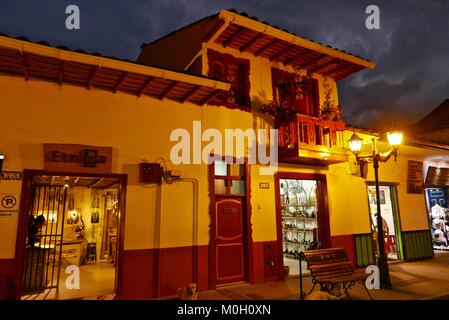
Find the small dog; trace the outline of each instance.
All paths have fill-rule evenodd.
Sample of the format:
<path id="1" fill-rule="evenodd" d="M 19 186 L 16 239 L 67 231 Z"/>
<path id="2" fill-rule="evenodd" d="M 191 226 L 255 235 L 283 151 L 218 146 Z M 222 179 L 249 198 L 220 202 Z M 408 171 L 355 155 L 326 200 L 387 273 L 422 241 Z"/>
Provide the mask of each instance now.
<path id="1" fill-rule="evenodd" d="M 306 297 L 305 300 L 339 300 L 340 298 L 323 291 L 314 291 Z"/>
<path id="2" fill-rule="evenodd" d="M 307 300 L 340 300 L 345 295 L 343 291 L 343 288 L 341 284 L 334 284 L 336 285 L 332 285 L 330 292 L 332 293 L 330 293 L 323 291 L 314 291 L 305 298 Z"/>
<path id="3" fill-rule="evenodd" d="M 194 283 L 190 283 L 188 286 L 180 288 L 177 289 L 177 295 L 179 296 L 180 300 L 197 300 L 197 285 Z"/>

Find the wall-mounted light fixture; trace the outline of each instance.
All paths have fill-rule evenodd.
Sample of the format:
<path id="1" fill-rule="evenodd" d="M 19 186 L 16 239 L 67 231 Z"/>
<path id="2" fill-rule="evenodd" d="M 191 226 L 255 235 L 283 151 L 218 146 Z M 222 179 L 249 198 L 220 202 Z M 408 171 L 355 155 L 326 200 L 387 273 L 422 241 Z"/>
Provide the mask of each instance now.
<path id="1" fill-rule="evenodd" d="M 3 164 L 3 162 L 5 158 L 4 154 L 0 154 L 0 176 L 1 176 Z"/>

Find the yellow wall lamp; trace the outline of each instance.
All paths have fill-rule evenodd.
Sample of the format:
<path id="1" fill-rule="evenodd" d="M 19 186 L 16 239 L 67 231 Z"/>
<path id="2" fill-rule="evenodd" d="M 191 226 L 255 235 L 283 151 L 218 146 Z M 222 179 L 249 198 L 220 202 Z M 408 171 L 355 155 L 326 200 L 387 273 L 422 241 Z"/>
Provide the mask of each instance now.
<path id="1" fill-rule="evenodd" d="M 377 225 L 377 239 L 384 239 L 383 228 L 383 222 L 381 214 L 380 202 L 379 183 L 378 171 L 380 162 L 387 162 L 393 154 L 396 162 L 398 149 L 402 143 L 403 137 L 403 132 L 394 130 L 387 133 L 387 137 L 391 150 L 385 153 L 381 153 L 377 150 L 375 137 L 372 140 L 372 155 L 360 156 L 363 141 L 355 132 L 348 141 L 351 150 L 356 157 L 357 164 L 358 163 L 362 169 L 369 163 L 373 163 L 375 178 L 376 195 L 377 211 L 376 215 Z M 392 287 L 390 279 L 387 260 L 387 256 L 385 254 L 385 250 L 384 241 L 378 241 L 378 252 L 377 263 L 380 273 L 380 284 L 382 289 L 391 289 Z"/>

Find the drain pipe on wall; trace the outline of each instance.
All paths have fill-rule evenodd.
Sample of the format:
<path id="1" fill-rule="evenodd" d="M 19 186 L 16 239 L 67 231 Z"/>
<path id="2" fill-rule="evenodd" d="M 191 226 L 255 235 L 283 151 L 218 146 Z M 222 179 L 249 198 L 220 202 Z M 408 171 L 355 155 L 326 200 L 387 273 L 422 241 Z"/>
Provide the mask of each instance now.
<path id="1" fill-rule="evenodd" d="M 189 183 L 192 183 L 193 189 L 193 223 L 192 238 L 193 242 L 192 249 L 192 270 L 193 282 L 198 285 L 199 272 L 198 267 L 198 211 L 199 195 L 198 191 L 199 189 L 198 184 L 199 186 L 198 180 L 194 178 L 181 178 L 177 181 Z"/>
<path id="2" fill-rule="evenodd" d="M 181 182 L 192 183 L 193 189 L 193 217 L 192 221 L 193 225 L 192 236 L 192 272 L 193 282 L 198 285 L 199 272 L 198 267 L 198 224 L 199 188 L 199 183 L 197 179 L 193 178 L 181 178 L 181 175 L 173 175 L 171 170 L 167 170 L 166 162 L 164 158 L 159 158 L 155 161 L 161 160 L 164 169 L 162 173 L 162 178 L 167 184 L 171 184 L 175 182 Z M 160 208 L 161 216 L 162 218 L 162 208 Z M 162 190 L 162 184 L 161 187 Z"/>

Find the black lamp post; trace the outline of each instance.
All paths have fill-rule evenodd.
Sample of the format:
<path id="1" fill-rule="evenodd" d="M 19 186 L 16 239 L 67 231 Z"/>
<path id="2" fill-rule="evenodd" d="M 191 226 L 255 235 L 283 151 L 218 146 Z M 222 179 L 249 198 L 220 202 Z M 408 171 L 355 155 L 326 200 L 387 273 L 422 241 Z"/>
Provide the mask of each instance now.
<path id="1" fill-rule="evenodd" d="M 391 289 L 392 285 L 390 280 L 388 264 L 384 246 L 383 221 L 381 214 L 378 168 L 379 169 L 379 162 L 387 162 L 393 154 L 396 162 L 397 153 L 398 149 L 402 142 L 403 135 L 402 132 L 397 131 L 387 132 L 388 141 L 392 149 L 384 154 L 379 153 L 376 147 L 375 138 L 372 139 L 373 150 L 371 155 L 365 156 L 360 156 L 363 141 L 359 136 L 354 133 L 348 142 L 351 150 L 355 154 L 357 162 L 363 168 L 364 164 L 369 163 L 373 163 L 375 179 L 376 197 L 377 211 L 376 218 L 377 222 L 378 256 L 377 263 L 380 273 L 380 284 L 382 289 Z"/>

